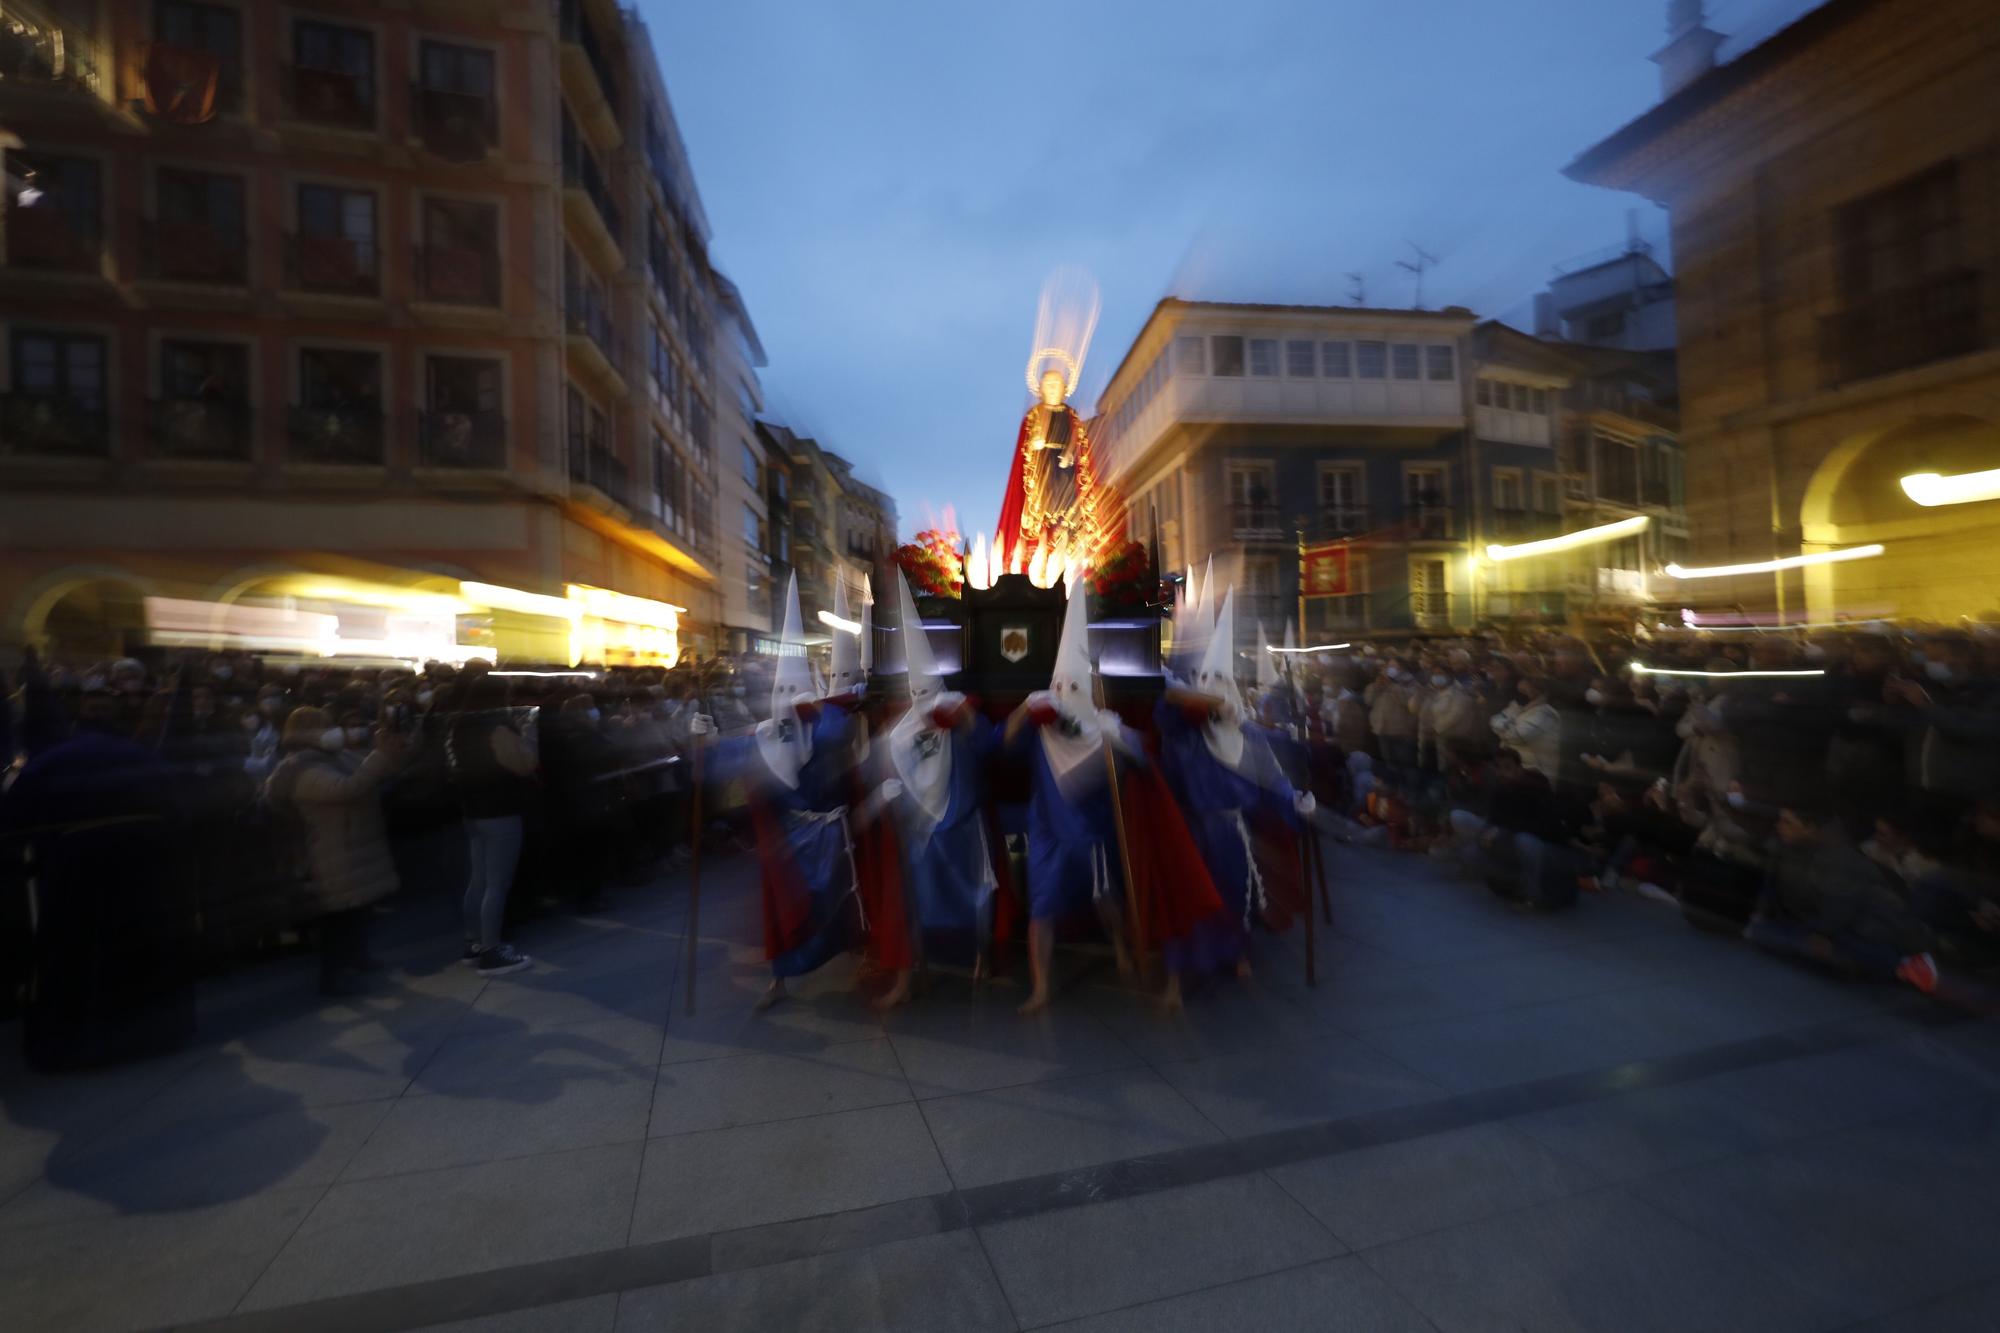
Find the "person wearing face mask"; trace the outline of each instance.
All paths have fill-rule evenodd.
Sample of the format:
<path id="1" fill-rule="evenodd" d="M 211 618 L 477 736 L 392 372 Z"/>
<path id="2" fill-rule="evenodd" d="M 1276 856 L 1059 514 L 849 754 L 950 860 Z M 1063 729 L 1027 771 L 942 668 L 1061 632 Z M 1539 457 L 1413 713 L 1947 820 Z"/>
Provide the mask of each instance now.
<path id="1" fill-rule="evenodd" d="M 1560 775 L 1559 765 L 1561 721 L 1556 709 L 1547 699 L 1544 683 L 1540 679 L 1523 677 L 1516 683 L 1517 699 L 1489 719 L 1490 727 L 1501 745 L 1514 749 L 1519 754 L 1522 765 L 1554 783 Z"/>
<path id="2" fill-rule="evenodd" d="M 1470 663 L 1466 658 L 1464 675 L 1455 675 L 1441 665 L 1433 668 L 1419 713 L 1418 746 L 1419 761 L 1429 771 L 1442 774 L 1450 768 L 1453 756 L 1478 757 L 1492 748 L 1491 732 L 1479 699 L 1466 682 Z M 1454 653 L 1454 659 L 1466 657 L 1462 651 Z"/>
<path id="3" fill-rule="evenodd" d="M 380 789 L 399 765 L 405 748 L 401 737 L 383 734 L 365 761 L 352 769 L 340 761 L 347 734 L 325 710 L 304 706 L 285 719 L 283 756 L 264 788 L 267 805 L 294 820 L 303 890 L 310 894 L 320 915 L 321 957 L 320 993 L 334 997 L 353 995 L 362 988 L 364 974 L 380 969 L 367 955 L 367 920 L 372 905 L 396 891 L 398 881 L 384 826 Z"/>
<path id="4" fill-rule="evenodd" d="M 244 761 L 244 771 L 251 779 L 260 783 L 266 780 L 277 764 L 287 701 L 283 689 L 274 685 L 267 686 L 259 693 L 255 717 L 257 725 L 245 728 L 249 738 L 249 752 Z"/>

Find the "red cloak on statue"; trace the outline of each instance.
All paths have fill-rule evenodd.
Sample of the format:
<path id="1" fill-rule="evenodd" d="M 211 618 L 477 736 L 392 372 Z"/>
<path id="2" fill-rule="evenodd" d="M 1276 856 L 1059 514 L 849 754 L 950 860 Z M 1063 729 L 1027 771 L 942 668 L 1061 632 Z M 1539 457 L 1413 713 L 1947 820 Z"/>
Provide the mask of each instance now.
<path id="1" fill-rule="evenodd" d="M 1023 520 L 1028 511 L 1027 478 L 1030 433 L 1041 408 L 1035 407 L 1024 414 L 1017 435 L 997 530 L 999 546 L 994 556 L 1002 573 L 1011 569 L 1018 550 L 1024 566 L 1045 530 L 1023 532 Z M 1099 485 L 1095 467 L 1094 449 L 1087 426 L 1081 415 L 1066 407 L 1075 419 L 1074 428 L 1080 435 L 1075 461 L 1077 494 L 1075 505 L 1087 514 L 1093 542 L 1085 558 L 1094 559 L 1101 550 L 1123 538 L 1124 516 L 1113 492 Z"/>

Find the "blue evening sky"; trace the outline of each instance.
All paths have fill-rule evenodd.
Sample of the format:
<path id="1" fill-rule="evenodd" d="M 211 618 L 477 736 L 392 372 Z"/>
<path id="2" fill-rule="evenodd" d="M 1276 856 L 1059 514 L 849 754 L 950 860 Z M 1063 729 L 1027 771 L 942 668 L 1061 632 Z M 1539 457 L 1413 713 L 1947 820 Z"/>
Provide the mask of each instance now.
<path id="1" fill-rule="evenodd" d="M 712 225 L 716 261 L 740 286 L 771 361 L 763 376 L 770 414 L 838 450 L 896 498 L 905 535 L 953 505 L 966 532 L 994 524 L 1025 389 L 1023 377 L 1041 281 L 1057 265 L 1083 265 L 1101 284 L 1104 310 L 1077 398 L 1085 411 L 1160 297 L 1343 304 L 1350 271 L 1363 274 L 1369 305 L 1411 305 L 1408 240 L 1439 256 L 1423 299 L 1520 321 L 1554 263 L 1621 241 L 1635 205 L 1645 237 L 1665 247 L 1666 215 L 1643 200 L 1569 183 L 1558 172 L 1576 153 L 1655 103 L 1666 0 L 1078 0 L 1040 5 L 957 0 L 744 0 L 688 5 L 641 0 Z M 1741 31 L 1802 0 L 1727 0 L 1709 5 L 1713 27 Z"/>

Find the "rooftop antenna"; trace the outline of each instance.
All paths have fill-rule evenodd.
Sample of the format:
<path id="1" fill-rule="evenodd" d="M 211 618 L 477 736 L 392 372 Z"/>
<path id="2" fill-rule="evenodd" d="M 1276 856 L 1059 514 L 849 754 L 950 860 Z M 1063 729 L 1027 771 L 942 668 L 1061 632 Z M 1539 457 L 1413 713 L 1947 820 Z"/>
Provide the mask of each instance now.
<path id="1" fill-rule="evenodd" d="M 1423 281 L 1424 273 L 1439 262 L 1436 257 L 1431 255 L 1413 241 L 1406 241 L 1417 257 L 1415 261 L 1396 261 L 1398 266 L 1413 274 L 1415 279 L 1415 296 L 1414 309 L 1423 310 Z"/>
<path id="2" fill-rule="evenodd" d="M 1361 273 L 1350 272 L 1345 275 L 1349 281 L 1348 297 L 1351 303 L 1357 307 L 1366 306 L 1365 279 Z"/>

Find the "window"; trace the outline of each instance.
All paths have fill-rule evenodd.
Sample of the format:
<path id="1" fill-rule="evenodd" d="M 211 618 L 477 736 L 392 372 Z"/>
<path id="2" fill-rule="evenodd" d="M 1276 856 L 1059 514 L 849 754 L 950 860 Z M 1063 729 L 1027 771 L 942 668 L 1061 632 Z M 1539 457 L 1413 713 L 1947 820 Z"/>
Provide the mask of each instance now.
<path id="1" fill-rule="evenodd" d="M 1174 338 L 1174 374 L 1208 374 L 1200 338 Z"/>
<path id="2" fill-rule="evenodd" d="M 1404 476 L 1406 504 L 1413 508 L 1435 508 L 1448 504 L 1447 477 L 1445 467 L 1440 464 L 1413 464 L 1406 466 Z"/>
<path id="3" fill-rule="evenodd" d="M 655 512 L 665 530 L 678 535 L 686 531 L 686 515 L 683 497 L 685 481 L 682 466 L 676 451 L 656 429 L 653 435 Z"/>
<path id="4" fill-rule="evenodd" d="M 742 461 L 742 472 L 745 480 L 755 492 L 762 491 L 761 459 L 747 442 L 741 445 Z"/>
<path id="5" fill-rule="evenodd" d="M 293 84 L 294 112 L 306 119 L 357 128 L 373 126 L 375 118 L 374 38 L 368 30 L 300 19 L 293 28 Z"/>
<path id="6" fill-rule="evenodd" d="M 1274 528 L 1278 522 L 1278 508 L 1275 502 L 1274 468 L 1269 464 L 1229 464 L 1226 471 L 1226 479 L 1234 526 L 1237 530 Z"/>
<path id="7" fill-rule="evenodd" d="M 1543 515 L 1552 515 L 1559 514 L 1561 510 L 1561 502 L 1559 482 L 1557 478 L 1551 475 L 1537 472 L 1534 480 L 1536 511 Z"/>
<path id="8" fill-rule="evenodd" d="M 1275 377 L 1278 373 L 1278 342 L 1273 339 L 1249 339 L 1249 361 L 1250 375 L 1258 377 Z"/>
<path id="9" fill-rule="evenodd" d="M 1420 349 L 1417 345 L 1407 344 L 1395 344 L 1392 349 L 1394 378 L 1401 380 L 1414 380 L 1420 378 Z"/>
<path id="10" fill-rule="evenodd" d="M 699 549 L 713 550 L 716 546 L 715 515 L 712 490 L 699 478 L 689 478 L 689 510 L 694 542 Z"/>
<path id="11" fill-rule="evenodd" d="M 142 233 L 148 275 L 178 281 L 242 284 L 245 278 L 245 187 L 241 177 L 188 170 L 162 169 L 156 178 L 157 216 L 153 226 Z"/>
<path id="12" fill-rule="evenodd" d="M 1508 393 L 1508 406 L 1512 411 L 1523 412 L 1527 411 L 1530 405 L 1530 393 L 1526 386 L 1515 384 L 1508 384 L 1506 388 Z"/>
<path id="13" fill-rule="evenodd" d="M 762 551 L 765 545 L 764 532 L 764 517 L 751 506 L 746 504 L 743 511 L 743 536 L 745 541 L 753 550 Z"/>
<path id="14" fill-rule="evenodd" d="M 1322 371 L 1325 377 L 1346 379 L 1352 375 L 1350 342 L 1340 341 L 1324 341 L 1320 344 Z"/>
<path id="15" fill-rule="evenodd" d="M 5 155 L 7 260 L 10 265 L 89 271 L 98 267 L 102 232 L 102 195 L 100 167 L 95 160 L 9 152 Z"/>
<path id="16" fill-rule="evenodd" d="M 1357 376 L 1363 379 L 1385 379 L 1387 351 L 1387 343 L 1365 340 L 1356 343 Z"/>
<path id="17" fill-rule="evenodd" d="M 443 413 L 496 413 L 500 410 L 501 362 L 486 358 L 431 356 L 426 359 L 426 401 L 431 411 Z"/>
<path id="18" fill-rule="evenodd" d="M 219 4 L 197 3 L 192 0 L 158 0 L 155 9 L 154 39 L 165 45 L 208 54 L 216 60 L 218 69 L 214 107 L 219 112 L 234 112 L 240 108 L 242 99 L 242 48 L 240 15 L 235 8 Z"/>
<path id="19" fill-rule="evenodd" d="M 1212 373 L 1220 377 L 1241 377 L 1244 373 L 1244 338 L 1232 335 L 1218 335 L 1210 338 L 1211 349 Z"/>
<path id="20" fill-rule="evenodd" d="M 679 420 L 681 412 L 681 375 L 667 336 L 656 323 L 650 330 L 648 365 L 651 394 L 656 405 L 672 419 Z"/>
<path id="21" fill-rule="evenodd" d="M 1425 347 L 1427 379 L 1434 382 L 1448 382 L 1456 379 L 1455 348 L 1448 344 L 1432 344 Z"/>
<path id="22" fill-rule="evenodd" d="M 301 185 L 298 191 L 298 230 L 294 260 L 294 278 L 301 289 L 350 294 L 372 294 L 377 290 L 376 203 L 374 192 L 319 185 Z"/>
<path id="23" fill-rule="evenodd" d="M 11 391 L 0 400 L 0 435 L 13 452 L 100 455 L 108 450 L 110 440 L 106 412 L 106 345 L 102 338 L 90 335 L 20 330 L 12 338 Z"/>
<path id="24" fill-rule="evenodd" d="M 1316 344 L 1309 340 L 1287 340 L 1286 345 L 1286 357 L 1287 375 L 1296 378 L 1310 378 L 1316 376 Z"/>
<path id="25" fill-rule="evenodd" d="M 1585 335 L 1589 340 L 1607 340 L 1617 338 L 1625 332 L 1627 316 L 1624 311 L 1615 311 L 1593 317 L 1587 321 Z"/>
<path id="26" fill-rule="evenodd" d="M 1345 535 L 1363 530 L 1366 525 L 1366 495 L 1363 469 L 1355 465 L 1323 466 L 1318 475 L 1318 500 L 1322 525 L 1328 535 Z"/>
<path id="27" fill-rule="evenodd" d="M 1916 177 L 1864 197 L 1839 209 L 1834 220 L 1842 294 L 1855 303 L 1869 296 L 1910 288 L 1959 266 L 1961 214 L 1956 163 L 1948 163 Z"/>
<path id="28" fill-rule="evenodd" d="M 1523 479 L 1518 469 L 1495 469 L 1492 475 L 1494 506 L 1497 511 L 1517 511 L 1523 509 Z"/>
<path id="29" fill-rule="evenodd" d="M 12 391 L 16 394 L 67 399 L 81 408 L 101 412 L 105 405 L 105 342 L 98 336 L 25 331 L 15 334 L 12 344 Z"/>
<path id="30" fill-rule="evenodd" d="M 1478 406 L 1493 406 L 1493 383 L 1488 379 L 1482 377 L 1475 380 L 1475 401 Z"/>
<path id="31" fill-rule="evenodd" d="M 499 214 L 497 206 L 479 202 L 426 198 L 422 203 L 421 296 L 424 300 L 454 303 L 496 305 L 500 303 L 498 238 Z"/>
<path id="32" fill-rule="evenodd" d="M 1596 493 L 1601 498 L 1622 504 L 1635 505 L 1639 502 L 1638 464 L 1636 442 L 1596 432 L 1593 441 Z"/>
<path id="33" fill-rule="evenodd" d="M 161 378 L 162 398 L 240 404 L 246 397 L 248 350 L 241 344 L 169 340 L 161 344 Z"/>
<path id="34" fill-rule="evenodd" d="M 413 121 L 424 143 L 434 153 L 452 162 L 479 161 L 498 137 L 495 90 L 495 58 L 490 50 L 426 39 L 419 44 L 417 85 L 413 90 Z"/>
<path id="35" fill-rule="evenodd" d="M 307 348 L 300 351 L 300 404 L 304 407 L 330 411 L 369 410 L 380 411 L 383 361 L 378 353 L 363 351 Z"/>
<path id="36" fill-rule="evenodd" d="M 492 99 L 495 89 L 495 66 L 493 53 L 485 49 L 426 39 L 420 43 L 419 68 L 422 87 L 428 90 L 456 93 L 484 100 Z"/>

